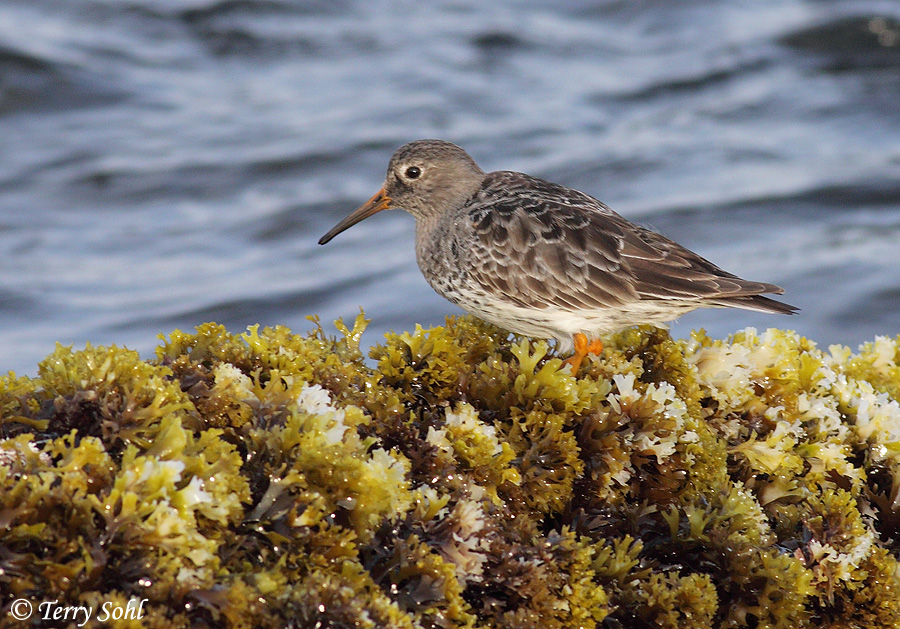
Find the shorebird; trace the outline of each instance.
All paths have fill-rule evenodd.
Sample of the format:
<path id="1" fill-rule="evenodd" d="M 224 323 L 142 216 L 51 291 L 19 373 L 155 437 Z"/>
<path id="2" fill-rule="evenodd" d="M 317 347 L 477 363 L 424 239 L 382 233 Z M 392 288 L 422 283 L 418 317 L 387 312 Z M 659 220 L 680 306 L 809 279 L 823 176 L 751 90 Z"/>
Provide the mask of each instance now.
<path id="1" fill-rule="evenodd" d="M 590 195 L 522 173 L 507 171 L 485 173 L 461 147 L 443 140 L 418 140 L 402 146 L 391 157 L 383 186 L 373 197 L 341 221 L 318 241 L 323 245 L 342 231 L 384 209 L 407 210 L 416 220 L 416 255 L 421 272 L 435 291 L 467 312 L 514 333 L 556 341 L 559 353 L 575 352 L 566 362 L 574 375 L 587 355 L 602 352 L 601 337 L 639 323 L 661 325 L 699 307 L 734 307 L 770 313 L 793 314 L 799 309 L 762 295 L 784 293 L 779 286 L 739 278 L 662 235 L 632 223 Z"/>

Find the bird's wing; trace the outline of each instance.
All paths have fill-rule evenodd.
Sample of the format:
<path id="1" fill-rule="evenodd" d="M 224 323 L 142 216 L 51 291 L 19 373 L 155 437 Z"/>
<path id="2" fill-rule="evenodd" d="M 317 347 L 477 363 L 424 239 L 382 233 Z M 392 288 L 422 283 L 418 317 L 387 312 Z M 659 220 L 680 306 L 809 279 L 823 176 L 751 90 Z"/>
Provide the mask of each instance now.
<path id="1" fill-rule="evenodd" d="M 589 195 L 519 173 L 498 172 L 489 174 L 481 190 L 468 204 L 467 216 L 474 236 L 467 254 L 469 276 L 486 290 L 520 306 L 536 308 L 592 309 L 614 307 L 638 300 L 707 300 L 738 299 L 767 292 L 782 292 L 778 286 L 742 280 L 663 236 L 629 222 Z"/>
<path id="2" fill-rule="evenodd" d="M 627 236 L 622 245 L 622 255 L 635 281 L 635 288 L 642 299 L 693 299 L 716 300 L 748 297 L 765 293 L 783 293 L 783 289 L 772 284 L 745 280 L 718 267 L 704 258 L 661 235 L 639 226 L 631 225 L 631 229 L 626 231 Z"/>

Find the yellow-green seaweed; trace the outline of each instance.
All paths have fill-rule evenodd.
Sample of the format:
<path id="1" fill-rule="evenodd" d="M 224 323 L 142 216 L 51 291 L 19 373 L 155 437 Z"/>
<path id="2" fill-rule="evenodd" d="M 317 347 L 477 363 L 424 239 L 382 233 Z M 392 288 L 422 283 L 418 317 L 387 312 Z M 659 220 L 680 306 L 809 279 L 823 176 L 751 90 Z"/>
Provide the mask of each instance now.
<path id="1" fill-rule="evenodd" d="M 450 318 L 444 326 L 388 335 L 365 356 L 359 347 L 367 322 L 361 313 L 350 327 L 338 320 L 336 338 L 319 326 L 300 336 L 281 326 L 232 334 L 214 322 L 164 336 L 153 360 L 117 347 L 58 348 L 39 365 L 37 377 L 0 376 L 0 626 L 17 626 L 7 612 L 14 599 L 93 607 L 146 599 L 141 621 L 120 621 L 120 626 L 178 627 L 603 628 L 886 628 L 900 624 L 900 339 L 880 337 L 855 352 L 838 345 L 825 350 L 790 331 L 746 329 L 723 341 L 699 332 L 682 341 L 651 327 L 632 328 L 607 339 L 605 351 L 573 375 L 547 343 L 514 336 L 470 317 Z"/>

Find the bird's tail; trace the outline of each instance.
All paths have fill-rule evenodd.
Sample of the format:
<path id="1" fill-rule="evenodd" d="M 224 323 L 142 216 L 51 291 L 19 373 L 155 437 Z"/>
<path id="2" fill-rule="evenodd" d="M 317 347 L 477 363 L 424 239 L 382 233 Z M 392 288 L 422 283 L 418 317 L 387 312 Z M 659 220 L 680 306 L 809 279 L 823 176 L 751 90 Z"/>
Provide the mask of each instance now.
<path id="1" fill-rule="evenodd" d="M 786 303 L 757 294 L 758 295 L 738 296 L 713 300 L 714 305 L 725 307 L 736 307 L 744 309 L 762 312 L 778 314 L 796 314 L 799 310 L 799 308 Z"/>

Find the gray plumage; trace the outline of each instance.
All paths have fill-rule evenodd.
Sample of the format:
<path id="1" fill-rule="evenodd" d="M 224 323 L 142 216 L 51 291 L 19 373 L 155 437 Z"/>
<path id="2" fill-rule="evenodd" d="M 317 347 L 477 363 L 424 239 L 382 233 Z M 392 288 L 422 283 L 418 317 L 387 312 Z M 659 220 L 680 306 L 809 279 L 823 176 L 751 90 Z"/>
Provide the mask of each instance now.
<path id="1" fill-rule="evenodd" d="M 572 337 L 581 332 L 591 339 L 640 323 L 661 324 L 698 307 L 733 307 L 783 314 L 793 314 L 797 308 L 761 295 L 765 293 L 781 294 L 784 290 L 772 284 L 743 280 L 659 234 L 629 222 L 596 199 L 584 193 L 517 172 L 501 171 L 485 174 L 461 147 L 439 140 L 420 140 L 403 146 L 392 156 L 382 191 L 320 239 L 322 245 L 339 232 L 382 209 L 403 208 L 416 218 L 416 251 L 420 269 L 435 291 L 469 312 L 506 329 L 529 336 L 556 339 L 562 351 L 572 347 Z"/>

